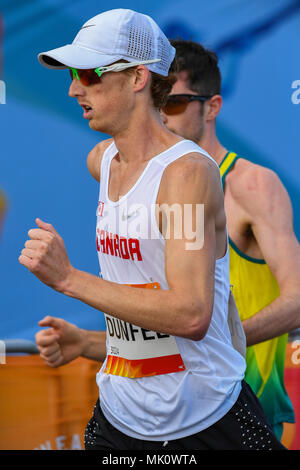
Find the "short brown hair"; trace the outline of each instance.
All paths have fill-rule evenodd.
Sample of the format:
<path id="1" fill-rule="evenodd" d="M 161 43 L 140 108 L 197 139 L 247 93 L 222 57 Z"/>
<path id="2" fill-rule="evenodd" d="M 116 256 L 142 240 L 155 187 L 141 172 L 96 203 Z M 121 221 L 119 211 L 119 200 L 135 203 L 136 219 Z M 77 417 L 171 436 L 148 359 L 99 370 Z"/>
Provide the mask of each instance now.
<path id="1" fill-rule="evenodd" d="M 151 95 L 154 107 L 160 110 L 166 103 L 168 96 L 170 93 L 173 85 L 176 81 L 176 77 L 174 73 L 170 74 L 167 76 L 163 76 L 153 72 L 151 72 Z"/>
<path id="2" fill-rule="evenodd" d="M 191 90 L 195 91 L 200 95 L 213 95 L 221 93 L 221 75 L 218 63 L 218 58 L 216 53 L 205 48 L 200 44 L 195 42 L 178 39 L 169 41 L 176 50 L 176 70 L 174 67 L 174 63 L 171 64 L 170 71 L 174 73 L 178 73 L 182 71 L 186 71 L 188 75 L 188 79 Z"/>
<path id="3" fill-rule="evenodd" d="M 172 72 L 167 76 L 163 76 L 154 72 L 150 72 L 151 74 L 151 85 L 150 90 L 153 103 L 154 107 L 160 110 L 166 103 L 168 96 L 169 95 L 173 85 L 177 79 L 176 75 L 173 70 L 176 70 L 175 58 L 172 64 Z M 135 67 L 124 70 L 124 74 L 125 73 L 131 74 Z M 123 60 L 119 60 L 118 62 L 128 62 Z"/>

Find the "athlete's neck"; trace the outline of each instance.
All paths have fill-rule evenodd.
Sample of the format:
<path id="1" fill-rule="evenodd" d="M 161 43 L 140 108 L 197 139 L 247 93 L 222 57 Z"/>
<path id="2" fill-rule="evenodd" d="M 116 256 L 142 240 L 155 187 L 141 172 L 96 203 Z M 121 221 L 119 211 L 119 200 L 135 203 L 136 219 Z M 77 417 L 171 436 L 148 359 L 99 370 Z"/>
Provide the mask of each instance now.
<path id="1" fill-rule="evenodd" d="M 215 160 L 218 165 L 220 165 L 220 164 L 224 158 L 227 152 L 227 150 L 220 142 L 217 137 L 214 129 L 210 129 L 212 130 L 209 132 L 204 132 L 204 133 L 200 139 L 196 143 L 205 150 L 206 150 L 211 157 Z"/>
<path id="2" fill-rule="evenodd" d="M 162 124 L 159 113 L 155 114 L 149 113 L 145 120 L 145 116 L 128 126 L 128 128 L 114 136 L 114 140 L 119 154 L 119 159 L 127 165 L 132 163 L 136 164 L 145 162 L 166 150 L 183 138 L 176 136 L 165 128 Z"/>

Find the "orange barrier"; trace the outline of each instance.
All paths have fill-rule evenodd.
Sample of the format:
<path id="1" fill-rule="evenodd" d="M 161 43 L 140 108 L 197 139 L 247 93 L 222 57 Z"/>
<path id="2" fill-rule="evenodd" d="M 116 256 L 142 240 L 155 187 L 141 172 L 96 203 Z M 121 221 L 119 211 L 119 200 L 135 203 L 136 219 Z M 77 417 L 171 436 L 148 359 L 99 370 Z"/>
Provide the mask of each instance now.
<path id="1" fill-rule="evenodd" d="M 81 358 L 57 369 L 53 369 L 45 365 L 44 361 L 38 356 L 8 356 L 5 364 L 0 365 L 0 450 L 36 450 L 83 449 L 84 432 L 87 423 L 92 415 L 94 406 L 98 396 L 98 388 L 95 380 L 95 376 L 101 365 L 89 360 Z M 285 379 L 286 387 L 295 409 L 297 423 L 300 423 L 300 397 L 299 393 L 300 377 L 300 341 L 288 344 L 286 359 Z M 285 424 L 282 441 L 285 446 L 292 450 L 300 450 L 300 424 Z"/>
<path id="2" fill-rule="evenodd" d="M 7 356 L 5 365 L 0 365 L 0 450 L 25 450 L 38 449 L 42 450 L 77 449 L 84 449 L 83 443 L 85 426 L 92 415 L 94 406 L 98 396 L 98 388 L 95 380 L 95 376 L 101 365 L 85 359 L 78 359 L 69 364 L 56 369 L 49 368 L 39 356 Z"/>

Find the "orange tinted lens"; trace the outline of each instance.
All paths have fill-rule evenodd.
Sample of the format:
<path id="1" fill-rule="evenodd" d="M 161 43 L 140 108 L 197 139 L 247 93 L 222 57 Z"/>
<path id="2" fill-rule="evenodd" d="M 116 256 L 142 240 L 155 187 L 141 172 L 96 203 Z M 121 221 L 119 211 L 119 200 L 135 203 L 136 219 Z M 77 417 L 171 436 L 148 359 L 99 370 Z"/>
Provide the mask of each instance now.
<path id="1" fill-rule="evenodd" d="M 78 75 L 80 80 L 82 84 L 86 86 L 97 83 L 99 82 L 99 78 L 94 69 L 85 69 L 81 70 L 78 70 Z"/>
<path id="2" fill-rule="evenodd" d="M 163 108 L 163 112 L 165 112 L 165 114 L 171 115 L 178 114 L 184 112 L 189 102 L 189 101 L 188 97 L 174 97 L 170 96 L 166 104 Z"/>
<path id="3" fill-rule="evenodd" d="M 97 83 L 99 82 L 99 78 L 94 69 L 77 69 L 78 76 L 80 80 L 81 83 L 86 86 Z M 73 80 L 73 72 L 70 68 L 70 72 L 71 80 Z"/>

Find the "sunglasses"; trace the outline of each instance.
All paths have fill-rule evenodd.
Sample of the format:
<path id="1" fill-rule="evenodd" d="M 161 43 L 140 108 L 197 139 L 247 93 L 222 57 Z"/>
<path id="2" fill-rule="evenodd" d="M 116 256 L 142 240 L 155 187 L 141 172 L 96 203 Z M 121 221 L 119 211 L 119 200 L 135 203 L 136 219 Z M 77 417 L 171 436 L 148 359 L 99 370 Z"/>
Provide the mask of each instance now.
<path id="1" fill-rule="evenodd" d="M 162 109 L 163 112 L 168 115 L 172 115 L 179 114 L 185 111 L 189 103 L 193 101 L 198 101 L 203 102 L 208 100 L 214 95 L 209 95 L 205 96 L 188 94 L 174 94 L 169 96 L 165 105 Z"/>
<path id="2" fill-rule="evenodd" d="M 108 72 L 119 72 L 124 70 L 128 68 L 151 63 L 159 62 L 161 59 L 156 59 L 152 60 L 148 60 L 136 62 L 124 63 L 118 63 L 106 66 L 102 66 L 94 69 L 80 69 L 69 67 L 69 70 L 72 81 L 76 78 L 78 80 L 84 85 L 87 86 L 99 83 L 101 77 L 103 73 Z"/>

